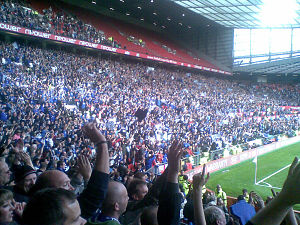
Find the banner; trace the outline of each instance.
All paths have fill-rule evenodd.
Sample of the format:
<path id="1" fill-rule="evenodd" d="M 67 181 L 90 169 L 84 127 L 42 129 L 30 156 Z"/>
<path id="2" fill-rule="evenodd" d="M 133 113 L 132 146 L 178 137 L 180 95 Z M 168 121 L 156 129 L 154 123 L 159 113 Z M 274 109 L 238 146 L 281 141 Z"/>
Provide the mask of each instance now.
<path id="1" fill-rule="evenodd" d="M 75 39 L 51 34 L 29 29 L 3 23 L 0 23 L 0 29 L 3 30 L 14 32 L 31 36 L 33 36 L 56 41 L 83 46 L 96 49 L 127 55 L 147 59 L 182 66 L 192 68 L 219 73 L 228 75 L 232 75 L 232 73 L 225 71 L 213 68 L 208 67 L 205 65 L 195 65 L 177 61 L 169 59 L 157 57 L 158 56 L 152 56 L 145 54 L 135 52 L 113 47 L 103 45 Z"/>

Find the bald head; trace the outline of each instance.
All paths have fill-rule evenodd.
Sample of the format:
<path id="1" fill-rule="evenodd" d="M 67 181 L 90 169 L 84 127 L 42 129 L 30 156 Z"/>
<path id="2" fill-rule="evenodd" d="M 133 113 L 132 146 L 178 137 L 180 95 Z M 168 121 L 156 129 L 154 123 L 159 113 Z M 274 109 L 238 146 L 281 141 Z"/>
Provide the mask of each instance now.
<path id="1" fill-rule="evenodd" d="M 74 189 L 72 185 L 70 184 L 70 180 L 68 176 L 64 173 L 58 170 L 49 170 L 44 172 L 38 177 L 38 178 L 34 187 L 33 188 L 33 192 L 46 188 L 61 188 L 67 190 L 73 191 Z"/>
<path id="2" fill-rule="evenodd" d="M 119 215 L 120 215 L 127 210 L 126 209 L 128 201 L 128 196 L 127 191 L 124 185 L 121 183 L 113 181 L 110 181 L 108 187 L 108 191 L 105 199 L 103 203 L 103 207 L 102 208 L 104 213 L 112 214 L 113 212 Z"/>

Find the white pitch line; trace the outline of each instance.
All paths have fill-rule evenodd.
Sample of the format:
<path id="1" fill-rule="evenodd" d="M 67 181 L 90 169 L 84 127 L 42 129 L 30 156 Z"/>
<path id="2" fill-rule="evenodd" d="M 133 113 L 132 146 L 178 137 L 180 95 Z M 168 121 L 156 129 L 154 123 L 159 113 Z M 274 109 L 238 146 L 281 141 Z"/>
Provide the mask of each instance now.
<path id="1" fill-rule="evenodd" d="M 277 187 L 273 187 L 273 186 L 269 184 L 270 185 L 256 184 L 257 185 L 262 187 L 266 187 L 270 188 L 277 189 L 281 190 L 282 188 Z"/>
<path id="2" fill-rule="evenodd" d="M 290 167 L 291 164 L 288 165 L 284 167 L 272 174 L 268 176 L 257 182 L 257 184 L 258 184 L 266 180 L 271 177 L 284 170 L 289 167 Z"/>

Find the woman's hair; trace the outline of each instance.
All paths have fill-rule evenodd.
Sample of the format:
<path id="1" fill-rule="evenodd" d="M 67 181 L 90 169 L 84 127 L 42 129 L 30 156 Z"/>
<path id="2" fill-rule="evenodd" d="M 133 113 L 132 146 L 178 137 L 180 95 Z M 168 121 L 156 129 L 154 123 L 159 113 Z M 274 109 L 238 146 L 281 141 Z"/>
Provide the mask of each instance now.
<path id="1" fill-rule="evenodd" d="M 4 189 L 0 189 L 0 206 L 2 206 L 6 201 L 14 199 L 13 198 L 13 193 L 11 191 Z"/>

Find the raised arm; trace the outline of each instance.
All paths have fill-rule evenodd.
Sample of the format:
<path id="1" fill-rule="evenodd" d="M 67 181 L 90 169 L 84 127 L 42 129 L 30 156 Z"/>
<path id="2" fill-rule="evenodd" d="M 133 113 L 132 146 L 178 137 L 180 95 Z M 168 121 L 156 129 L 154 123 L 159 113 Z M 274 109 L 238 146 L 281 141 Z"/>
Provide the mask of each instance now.
<path id="1" fill-rule="evenodd" d="M 252 224 L 259 225 L 279 225 L 283 220 L 291 208 L 296 204 L 300 203 L 300 163 L 298 158 L 296 157 L 293 162 L 290 168 L 289 173 L 285 182 L 282 190 L 270 203 L 266 205 L 266 207 L 262 209 L 250 220 Z"/>
<path id="2" fill-rule="evenodd" d="M 109 160 L 108 145 L 106 139 L 99 131 L 96 127 L 94 123 L 88 123 L 82 129 L 84 133 L 94 144 L 97 150 L 95 167 L 94 169 L 100 172 L 106 173 L 109 174 Z"/>
<path id="3" fill-rule="evenodd" d="M 84 126 L 83 129 L 84 134 L 93 142 L 96 147 L 96 160 L 95 165 L 88 183 L 86 188 L 81 194 L 78 199 L 80 205 L 83 218 L 87 219 L 95 213 L 97 209 L 101 207 L 106 195 L 108 186 L 109 178 L 109 160 L 108 147 L 107 142 L 105 138 L 99 131 L 93 123 L 89 123 Z"/>
<path id="4" fill-rule="evenodd" d="M 294 211 L 292 207 L 291 207 L 286 216 L 285 219 L 287 225 L 298 225 L 297 223 L 297 219 L 296 219 Z M 275 189 L 271 189 L 273 196 L 274 197 L 275 197 L 279 194 L 277 191 L 277 193 L 273 190 Z"/>
<path id="5" fill-rule="evenodd" d="M 173 141 L 173 142 L 169 150 L 168 157 L 168 167 L 167 182 L 174 183 L 178 183 L 178 175 L 180 167 L 180 160 L 183 152 L 182 149 L 182 144 L 178 141 Z"/>
<path id="6" fill-rule="evenodd" d="M 204 164 L 202 174 L 201 172 L 193 176 L 193 195 L 194 215 L 194 219 L 195 225 L 206 225 L 206 223 L 203 206 L 202 199 L 202 189 L 203 187 L 207 182 L 210 176 L 209 172 L 205 178 L 206 168 L 206 164 L 205 166 Z"/>
<path id="7" fill-rule="evenodd" d="M 159 197 L 159 206 L 158 210 L 157 217 L 159 224 L 170 225 L 178 225 L 180 218 L 180 208 L 182 197 L 181 193 L 179 193 L 178 180 L 178 176 L 180 165 L 180 161 L 182 153 L 182 144 L 178 141 L 174 141 L 171 146 L 169 150 L 168 157 L 168 165 L 167 182 L 165 186 L 162 190 Z"/>

